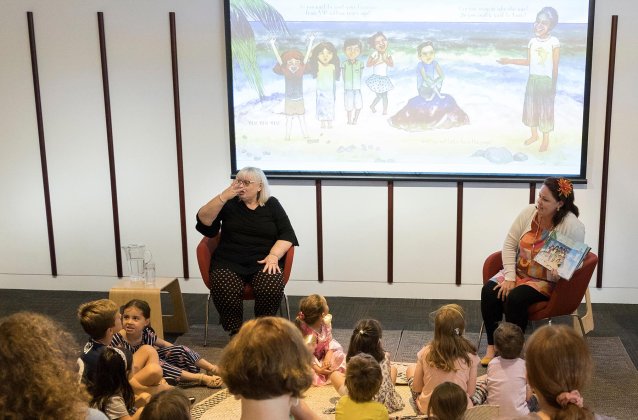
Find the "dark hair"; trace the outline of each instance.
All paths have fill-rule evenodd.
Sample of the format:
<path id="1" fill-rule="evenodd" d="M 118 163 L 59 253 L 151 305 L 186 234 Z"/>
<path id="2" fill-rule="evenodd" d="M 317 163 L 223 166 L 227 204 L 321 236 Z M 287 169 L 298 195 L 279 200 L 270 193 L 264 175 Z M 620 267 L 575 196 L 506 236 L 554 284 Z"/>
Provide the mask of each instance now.
<path id="1" fill-rule="evenodd" d="M 344 51 L 347 47 L 352 46 L 358 46 L 361 50 L 363 47 L 363 45 L 360 39 L 356 38 L 349 38 L 344 41 L 344 47 L 343 45 Z"/>
<path id="2" fill-rule="evenodd" d="M 345 384 L 348 390 L 348 394 L 353 401 L 358 402 L 368 402 L 372 400 L 379 390 L 383 379 L 380 365 L 370 354 L 361 353 L 349 359 L 346 368 Z"/>
<path id="3" fill-rule="evenodd" d="M 435 387 L 431 395 L 427 410 L 428 418 L 434 417 L 438 420 L 462 420 L 467 409 L 467 403 L 468 397 L 466 392 L 458 385 L 452 382 L 443 382 Z"/>
<path id="4" fill-rule="evenodd" d="M 524 344 L 524 335 L 522 329 L 517 325 L 506 322 L 501 322 L 494 333 L 494 344 L 500 356 L 505 359 L 515 359 L 520 357 Z"/>
<path id="5" fill-rule="evenodd" d="M 373 357 L 380 363 L 384 360 L 385 354 L 381 343 L 382 331 L 380 323 L 374 319 L 362 319 L 356 325 L 351 336 L 347 354 L 346 361 L 357 354 L 364 353 L 371 355 Z"/>
<path id="6" fill-rule="evenodd" d="M 145 405 L 139 420 L 187 420 L 191 419 L 190 410 L 190 402 L 184 393 L 178 388 L 171 389 L 162 391 L 152 397 L 149 402 Z"/>
<path id="7" fill-rule="evenodd" d="M 374 49 L 375 45 L 375 39 L 380 36 L 387 40 L 387 37 L 380 31 L 379 31 L 374 34 L 375 35 L 370 36 L 367 40 L 369 46 Z"/>
<path id="8" fill-rule="evenodd" d="M 552 415 L 552 419 L 560 420 L 593 419 L 593 414 L 590 410 L 571 403 L 560 404 L 557 399 L 564 392 L 581 391 L 590 381 L 593 369 L 593 363 L 590 352 L 585 341 L 573 328 L 563 325 L 544 326 L 535 331 L 528 340 L 525 353 L 527 376 L 530 385 L 536 393 L 541 395 L 547 404 L 556 411 Z"/>
<path id="9" fill-rule="evenodd" d="M 131 369 L 132 361 L 131 353 L 123 349 L 118 349 L 111 347 L 104 347 L 99 356 L 97 362 L 95 378 L 89 389 L 92 395 L 90 405 L 104 412 L 111 398 L 116 395 L 121 395 L 128 410 L 132 410 L 135 402 L 134 392 L 128 380 L 128 373 Z"/>
<path id="10" fill-rule="evenodd" d="M 417 55 L 420 55 L 422 49 L 428 46 L 431 46 L 434 50 L 434 47 L 433 42 L 428 40 L 429 41 L 425 41 L 418 45 L 417 50 Z"/>
<path id="11" fill-rule="evenodd" d="M 316 45 L 312 50 L 311 56 L 309 60 L 309 67 L 308 72 L 312 74 L 313 78 L 317 78 L 319 66 L 319 62 L 318 57 L 321 52 L 326 49 L 332 53 L 332 58 L 330 63 L 334 65 L 334 79 L 339 81 L 341 72 L 340 65 L 340 60 L 335 46 L 330 42 L 325 41 Z"/>
<path id="12" fill-rule="evenodd" d="M 131 300 L 121 307 L 120 311 L 123 316 L 125 310 L 131 307 L 134 307 L 140 310 L 145 318 L 149 319 L 151 315 L 151 310 L 149 305 L 146 301 L 137 299 Z"/>
<path id="13" fill-rule="evenodd" d="M 230 393 L 254 400 L 263 400 L 287 394 L 297 398 L 312 384 L 313 375 L 311 366 L 312 356 L 305 344 L 300 331 L 288 320 L 277 317 L 261 317 L 246 322 L 237 334 L 223 350 L 220 362 L 220 374 Z"/>
<path id="14" fill-rule="evenodd" d="M 538 17 L 542 14 L 546 15 L 547 16 L 550 23 L 549 31 L 550 30 L 551 31 L 557 25 L 558 21 L 558 14 L 556 10 L 552 7 L 543 7 L 537 14 L 536 18 L 538 21 Z"/>
<path id="15" fill-rule="evenodd" d="M 557 226 L 561 222 L 568 212 L 572 212 L 577 218 L 579 215 L 578 207 L 574 203 L 574 193 L 572 184 L 569 180 L 562 178 L 572 186 L 571 192 L 566 196 L 562 195 L 559 186 L 559 178 L 549 177 L 544 180 L 543 185 L 548 188 L 555 200 L 562 202 L 563 204 L 556 212 L 552 219 L 553 226 Z"/>

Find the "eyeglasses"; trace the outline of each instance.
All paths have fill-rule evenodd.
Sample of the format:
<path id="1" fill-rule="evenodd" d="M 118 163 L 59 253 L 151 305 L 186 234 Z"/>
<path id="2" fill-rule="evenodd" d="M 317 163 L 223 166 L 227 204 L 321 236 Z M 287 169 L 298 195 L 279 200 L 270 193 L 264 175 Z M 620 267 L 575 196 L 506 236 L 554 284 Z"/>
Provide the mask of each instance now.
<path id="1" fill-rule="evenodd" d="M 236 179 L 235 181 L 239 184 L 240 184 L 245 187 L 247 187 L 252 184 L 257 182 L 258 181 L 240 179 Z"/>

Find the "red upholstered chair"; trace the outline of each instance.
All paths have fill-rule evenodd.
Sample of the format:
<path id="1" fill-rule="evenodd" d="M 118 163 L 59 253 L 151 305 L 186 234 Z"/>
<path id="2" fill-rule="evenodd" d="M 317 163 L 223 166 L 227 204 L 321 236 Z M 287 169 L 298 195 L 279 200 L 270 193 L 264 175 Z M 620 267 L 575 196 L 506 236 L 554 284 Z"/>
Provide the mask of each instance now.
<path id="1" fill-rule="evenodd" d="M 196 249 L 198 264 L 203 280 L 208 289 L 211 290 L 209 271 L 212 255 L 219 243 L 220 237 L 220 233 L 213 238 L 203 237 Z M 294 256 L 294 246 L 291 246 L 285 255 L 283 274 L 284 288 L 289 280 Z M 207 299 L 206 305 L 205 328 L 205 332 L 204 347 L 207 343 L 208 327 L 209 313 L 213 294 L 209 293 Z M 251 284 L 245 284 L 243 292 L 243 300 L 254 300 L 254 292 Z M 287 318 L 290 319 L 290 313 L 287 295 L 284 292 L 284 298 Z M 280 312 L 283 316 L 281 305 Z"/>
<path id="2" fill-rule="evenodd" d="M 548 318 L 551 325 L 551 318 L 569 315 L 578 319 L 582 335 L 585 336 L 586 332 L 583 322 L 583 317 L 580 316 L 577 310 L 584 297 L 588 291 L 588 286 L 598 261 L 597 256 L 590 251 L 586 256 L 583 263 L 580 268 L 575 271 L 570 281 L 562 279 L 559 280 L 549 300 L 531 305 L 528 309 L 528 316 L 530 321 L 536 321 Z M 497 251 L 486 258 L 483 268 L 483 283 L 486 283 L 503 267 L 501 251 Z M 477 349 L 480 344 L 484 327 L 482 323 L 477 344 Z M 593 322 L 590 321 L 592 326 L 589 330 L 593 329 Z"/>

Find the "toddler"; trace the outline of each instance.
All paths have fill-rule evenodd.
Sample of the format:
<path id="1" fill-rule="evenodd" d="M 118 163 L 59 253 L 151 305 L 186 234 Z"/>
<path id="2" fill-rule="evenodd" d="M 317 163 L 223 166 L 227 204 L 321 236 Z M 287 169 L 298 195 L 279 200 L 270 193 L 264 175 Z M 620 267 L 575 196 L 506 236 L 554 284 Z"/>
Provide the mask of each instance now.
<path id="1" fill-rule="evenodd" d="M 337 403 L 335 416 L 336 420 L 387 420 L 389 416 L 388 411 L 383 404 L 372 400 L 378 392 L 382 382 L 382 375 L 381 368 L 375 358 L 365 353 L 361 353 L 349 359 L 346 371 L 345 384 L 348 390 L 348 394 L 341 397 Z"/>
<path id="2" fill-rule="evenodd" d="M 334 371 L 345 372 L 345 354 L 342 347 L 332 336 L 332 327 L 331 323 L 332 317 L 329 313 L 329 308 L 326 299 L 322 296 L 314 294 L 300 300 L 300 310 L 295 320 L 296 325 L 301 331 L 303 336 L 313 335 L 316 339 L 316 345 L 313 354 L 317 362 L 312 365 L 314 374 L 313 385 L 318 386 L 325 385 L 330 383 L 330 376 Z"/>
<path id="3" fill-rule="evenodd" d="M 432 393 L 428 407 L 428 418 L 433 418 L 437 420 L 463 420 L 467 407 L 467 394 L 463 389 L 453 382 L 443 382 L 435 387 Z"/>
<path id="4" fill-rule="evenodd" d="M 358 322 L 353 331 L 350 341 L 346 358 L 347 361 L 358 354 L 363 353 L 369 354 L 379 363 L 382 373 L 382 383 L 380 388 L 373 400 L 382 403 L 390 413 L 403 409 L 404 403 L 400 395 L 395 388 L 395 383 L 397 372 L 396 368 L 391 366 L 390 355 L 383 350 L 381 341 L 382 331 L 380 323 L 376 320 L 372 319 L 365 319 Z M 340 372 L 334 372 L 331 376 L 331 380 L 333 385 L 340 395 L 344 395 L 348 393 L 348 389 L 345 385 L 345 375 Z"/>
<path id="5" fill-rule="evenodd" d="M 520 356 L 524 343 L 524 336 L 520 327 L 512 323 L 502 322 L 494 332 L 495 348 L 499 356 L 492 359 L 488 365 L 486 383 L 488 404 L 499 405 L 499 412 L 501 417 L 510 417 L 523 416 L 529 414 L 529 410 L 526 401 L 532 396 L 527 384 L 525 362 Z"/>
<path id="6" fill-rule="evenodd" d="M 153 396 L 145 407 L 140 417 L 140 420 L 191 420 L 190 409 L 190 403 L 188 399 L 181 390 L 174 388 L 174 389 L 163 391 Z"/>

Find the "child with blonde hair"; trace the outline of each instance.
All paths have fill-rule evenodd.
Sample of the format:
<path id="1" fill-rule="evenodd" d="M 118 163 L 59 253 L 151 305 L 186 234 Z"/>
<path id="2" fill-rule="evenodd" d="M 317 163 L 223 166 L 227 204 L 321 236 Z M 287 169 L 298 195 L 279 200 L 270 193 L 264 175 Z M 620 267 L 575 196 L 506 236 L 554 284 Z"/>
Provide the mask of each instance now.
<path id="1" fill-rule="evenodd" d="M 313 335 L 316 339 L 316 345 L 313 354 L 319 364 L 313 363 L 312 367 L 314 374 L 313 385 L 318 386 L 326 385 L 330 383 L 330 376 L 334 371 L 345 372 L 345 354 L 341 345 L 332 337 L 332 317 L 329 312 L 329 308 L 325 298 L 317 294 L 314 294 L 300 300 L 300 309 L 294 322 L 301 331 L 303 336 Z"/>
<path id="2" fill-rule="evenodd" d="M 384 404 L 389 413 L 404 409 L 404 403 L 400 395 L 395 388 L 395 384 L 397 373 L 397 369 L 391 365 L 390 357 L 389 353 L 385 352 L 381 344 L 382 330 L 380 323 L 374 319 L 363 319 L 358 322 L 353 330 L 346 358 L 347 361 L 358 354 L 364 353 L 372 356 L 379 363 L 382 373 L 382 383 L 378 392 L 374 397 L 374 400 Z M 345 377 L 347 374 L 347 368 L 345 376 L 342 372 L 334 372 L 330 377 L 333 385 L 340 395 L 345 395 L 349 392 L 345 384 Z"/>
<path id="3" fill-rule="evenodd" d="M 475 346 L 463 336 L 465 325 L 463 308 L 456 304 L 449 304 L 443 306 L 434 313 L 434 338 L 417 353 L 417 363 L 408 367 L 406 374 L 416 405 L 420 413 L 425 413 L 435 387 L 444 382 L 452 382 L 457 384 L 467 393 L 468 407 L 473 406 L 469 396 L 474 394 L 477 376 L 478 358 Z"/>

